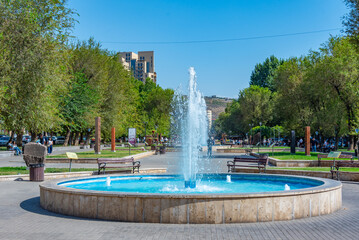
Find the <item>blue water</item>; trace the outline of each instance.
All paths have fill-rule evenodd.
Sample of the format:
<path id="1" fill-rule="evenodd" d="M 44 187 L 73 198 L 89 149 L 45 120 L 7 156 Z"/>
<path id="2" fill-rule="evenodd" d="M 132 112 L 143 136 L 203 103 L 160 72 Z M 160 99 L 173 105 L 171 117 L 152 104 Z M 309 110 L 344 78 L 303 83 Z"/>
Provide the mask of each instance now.
<path id="1" fill-rule="evenodd" d="M 314 187 L 324 184 L 321 181 L 291 177 L 276 177 L 265 175 L 231 175 L 231 182 L 227 182 L 226 174 L 221 175 L 211 176 L 202 176 L 201 180 L 197 180 L 197 186 L 193 189 L 184 187 L 184 178 L 177 176 L 156 176 L 146 175 L 140 176 L 138 175 L 111 177 L 110 185 L 106 177 L 77 180 L 59 183 L 59 185 L 71 188 L 101 191 L 136 193 L 189 194 L 227 193 L 249 193 L 262 192 L 285 191 Z"/>

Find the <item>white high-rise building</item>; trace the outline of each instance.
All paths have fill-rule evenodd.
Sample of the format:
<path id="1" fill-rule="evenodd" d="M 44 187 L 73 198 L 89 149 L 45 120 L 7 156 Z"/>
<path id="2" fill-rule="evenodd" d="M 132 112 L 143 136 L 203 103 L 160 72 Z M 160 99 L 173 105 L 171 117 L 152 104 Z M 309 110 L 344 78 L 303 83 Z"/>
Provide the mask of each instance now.
<path id="1" fill-rule="evenodd" d="M 209 131 L 212 127 L 212 110 L 207 110 L 208 125 Z"/>
<path id="2" fill-rule="evenodd" d="M 124 66 L 126 68 L 132 71 L 135 78 L 143 82 L 145 82 L 146 78 L 150 78 L 152 81 L 156 83 L 156 78 L 157 76 L 155 71 L 154 58 L 154 51 L 139 51 L 138 54 L 137 54 L 133 52 L 120 52 L 120 59 Z"/>

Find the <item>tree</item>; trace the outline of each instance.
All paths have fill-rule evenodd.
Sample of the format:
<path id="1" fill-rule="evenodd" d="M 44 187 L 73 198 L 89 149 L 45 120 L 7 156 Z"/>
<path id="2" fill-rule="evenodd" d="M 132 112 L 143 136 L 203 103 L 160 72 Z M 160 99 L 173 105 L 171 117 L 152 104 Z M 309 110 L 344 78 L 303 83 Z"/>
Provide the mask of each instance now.
<path id="1" fill-rule="evenodd" d="M 96 111 L 96 106 L 99 99 L 95 89 L 88 84 L 88 80 L 83 73 L 74 73 L 73 77 L 68 84 L 69 91 L 65 94 L 61 96 L 60 111 L 62 122 L 63 127 L 69 132 L 71 131 L 79 133 L 82 132 L 87 132 L 87 129 L 93 126 L 89 123 L 93 121 L 93 117 Z M 68 142 L 68 138 L 64 145 L 66 146 Z M 69 137 L 69 133 L 65 136 Z"/>
<path id="2" fill-rule="evenodd" d="M 273 103 L 272 98 L 273 100 L 274 95 L 269 89 L 254 85 L 241 91 L 240 91 L 238 100 L 241 110 L 241 115 L 243 116 L 242 120 L 246 126 L 252 123 L 257 125 L 261 122 L 264 125 L 266 125 L 272 121 L 273 117 Z"/>
<path id="3" fill-rule="evenodd" d="M 149 78 L 147 78 L 145 83 L 140 85 L 139 87 L 140 103 L 138 111 L 142 113 L 141 114 L 144 121 L 148 123 L 148 129 L 153 129 L 157 128 L 158 132 L 163 133 L 169 134 L 171 121 L 170 116 L 172 109 L 172 100 L 174 96 L 174 91 L 171 89 L 164 89 L 155 83 Z"/>
<path id="4" fill-rule="evenodd" d="M 358 26 L 359 20 L 359 1 L 357 0 L 344 0 L 347 6 L 350 10 L 350 11 L 343 19 L 343 24 L 345 28 L 345 30 L 344 30 L 348 35 L 352 37 L 351 40 L 353 40 L 358 46 L 359 42 L 359 24 Z"/>
<path id="5" fill-rule="evenodd" d="M 32 1 L 20 0 L 0 0 L 0 62 L 7 62 L 0 66 L 0 79 L 2 90 L 0 113 L 7 129 L 13 130 L 18 134 L 17 145 L 21 146 L 23 130 L 27 129 L 34 133 L 43 130 L 48 130 L 54 127 L 59 119 L 57 114 L 58 96 L 65 88 L 68 77 L 66 69 L 67 53 L 65 44 L 74 22 L 72 10 L 66 8 L 64 0 L 54 0 L 48 1 L 36 0 Z"/>
<path id="6" fill-rule="evenodd" d="M 283 60 L 280 60 L 273 55 L 268 58 L 262 63 L 257 63 L 252 73 L 250 79 L 250 86 L 254 85 L 262 87 L 267 88 L 272 91 L 276 90 L 274 85 L 273 84 L 274 75 L 276 70 L 283 62 Z"/>
<path id="7" fill-rule="evenodd" d="M 331 37 L 326 45 L 324 45 L 317 54 L 320 54 L 320 60 L 316 66 L 316 79 L 321 86 L 326 86 L 331 98 L 335 98 L 338 102 L 337 105 L 343 109 L 345 109 L 345 113 L 347 126 L 347 131 L 350 137 L 351 149 L 353 149 L 353 144 L 355 140 L 356 133 L 355 130 L 359 125 L 359 113 L 358 109 L 359 105 L 359 94 L 358 90 L 359 86 L 359 59 L 357 50 L 351 42 L 349 38 L 345 38 Z M 337 125 L 341 125 L 339 119 Z"/>
<path id="8" fill-rule="evenodd" d="M 304 134 L 304 126 L 307 126 L 311 124 L 312 116 L 312 112 L 310 106 L 305 103 L 306 98 L 303 87 L 303 80 L 307 66 L 305 58 L 298 58 L 294 57 L 287 60 L 277 69 L 274 80 L 274 85 L 277 90 L 277 93 L 274 110 L 274 115 L 277 119 L 277 122 L 285 128 L 289 130 L 294 130 L 300 135 Z"/>

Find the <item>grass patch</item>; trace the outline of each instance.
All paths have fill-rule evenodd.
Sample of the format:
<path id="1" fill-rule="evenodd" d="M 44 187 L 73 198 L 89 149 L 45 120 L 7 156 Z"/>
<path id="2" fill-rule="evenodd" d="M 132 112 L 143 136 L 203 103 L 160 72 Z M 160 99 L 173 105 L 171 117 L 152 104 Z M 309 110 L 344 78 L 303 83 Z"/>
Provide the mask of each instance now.
<path id="1" fill-rule="evenodd" d="M 102 149 L 101 154 L 95 154 L 94 151 L 85 152 L 81 152 L 77 153 L 77 156 L 80 158 L 119 158 L 129 156 L 129 152 L 127 151 L 111 152 L 111 150 L 103 150 Z M 48 158 L 67 158 L 66 154 L 62 154 L 58 155 L 52 155 L 46 157 Z M 143 151 L 136 150 L 132 150 L 131 148 L 131 155 L 134 155 L 139 153 L 143 153 Z"/>
<path id="2" fill-rule="evenodd" d="M 270 167 L 266 168 L 269 169 L 276 169 L 283 170 L 293 170 L 310 171 L 317 171 L 330 172 L 330 167 L 298 167 L 288 168 Z M 359 168 L 356 168 L 344 167 L 339 169 L 341 170 L 339 171 L 352 172 L 359 172 Z"/>
<path id="3" fill-rule="evenodd" d="M 274 147 L 274 149 L 290 149 L 290 147 L 284 146 L 276 146 L 278 147 Z M 233 147 L 231 148 L 228 149 L 247 149 L 249 148 L 241 147 Z M 270 150 L 273 148 L 269 147 L 260 147 L 259 149 L 262 150 L 262 149 L 266 149 Z M 253 151 L 258 150 L 258 148 L 259 147 L 254 146 L 253 149 Z"/>
<path id="4" fill-rule="evenodd" d="M 25 174 L 29 174 L 29 170 L 26 169 L 26 167 L 0 167 L 0 175 L 12 175 Z M 45 173 L 53 173 L 68 172 L 69 170 L 69 168 L 46 168 L 45 171 Z M 95 168 L 73 168 L 72 167 L 71 172 L 93 171 L 97 171 L 99 169 Z"/>
<path id="5" fill-rule="evenodd" d="M 273 152 L 275 153 L 269 152 L 267 152 L 263 154 L 268 154 L 269 157 L 272 157 L 281 160 L 318 160 L 318 154 L 326 154 L 328 153 L 311 152 L 311 156 L 307 156 L 306 157 L 305 152 L 296 152 L 296 154 L 292 154 L 289 152 Z M 327 159 L 322 159 L 325 160 L 333 160 L 329 158 L 325 158 Z M 339 160 L 343 160 L 345 159 L 341 159 Z"/>
<path id="6" fill-rule="evenodd" d="M 306 157 L 305 152 L 296 152 L 296 154 L 292 154 L 289 152 L 273 152 L 275 153 L 269 152 L 267 152 L 263 154 L 268 154 L 269 157 L 272 157 L 281 160 L 317 160 L 318 158 L 318 154 L 322 154 L 323 153 L 313 152 L 312 151 L 311 156 L 307 156 Z"/>
<path id="7" fill-rule="evenodd" d="M 1 148 L 0 146 L 0 151 L 7 151 L 7 147 L 6 146 L 2 146 Z"/>

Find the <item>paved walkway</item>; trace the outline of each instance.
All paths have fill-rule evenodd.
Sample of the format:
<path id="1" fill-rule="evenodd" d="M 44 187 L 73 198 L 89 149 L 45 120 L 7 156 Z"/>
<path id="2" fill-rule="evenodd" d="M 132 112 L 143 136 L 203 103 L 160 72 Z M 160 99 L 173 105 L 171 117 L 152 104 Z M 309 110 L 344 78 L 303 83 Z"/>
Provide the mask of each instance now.
<path id="1" fill-rule="evenodd" d="M 4 167 L 8 166 L 9 167 L 13 167 L 26 166 L 25 161 L 24 163 L 23 157 L 22 155 L 18 156 L 15 156 L 13 153 L 9 155 L 5 154 L 1 154 L 1 150 L 0 152 L 0 167 Z M 85 152 L 93 150 L 94 149 L 80 149 L 79 146 L 72 146 L 67 147 L 55 147 L 54 146 L 52 155 L 63 154 L 67 152 Z M 61 167 L 63 166 L 58 166 Z"/>
<path id="2" fill-rule="evenodd" d="M 312 239 L 359 239 L 359 183 L 347 182 L 343 184 L 343 209 L 333 214 L 329 215 L 290 221 L 257 223 L 239 224 L 199 225 L 188 225 L 152 224 L 117 222 L 76 218 L 52 213 L 42 209 L 39 204 L 39 183 L 24 181 L 11 181 L 7 182 L 0 182 L 0 239 L 49 239 L 53 240 L 60 239 L 185 239 Z M 142 163 L 150 167 L 168 167 L 170 172 L 175 170 L 176 163 L 180 156 L 175 153 L 167 153 L 163 155 L 151 156 L 141 160 Z M 226 171 L 227 154 L 213 159 L 213 164 Z"/>

